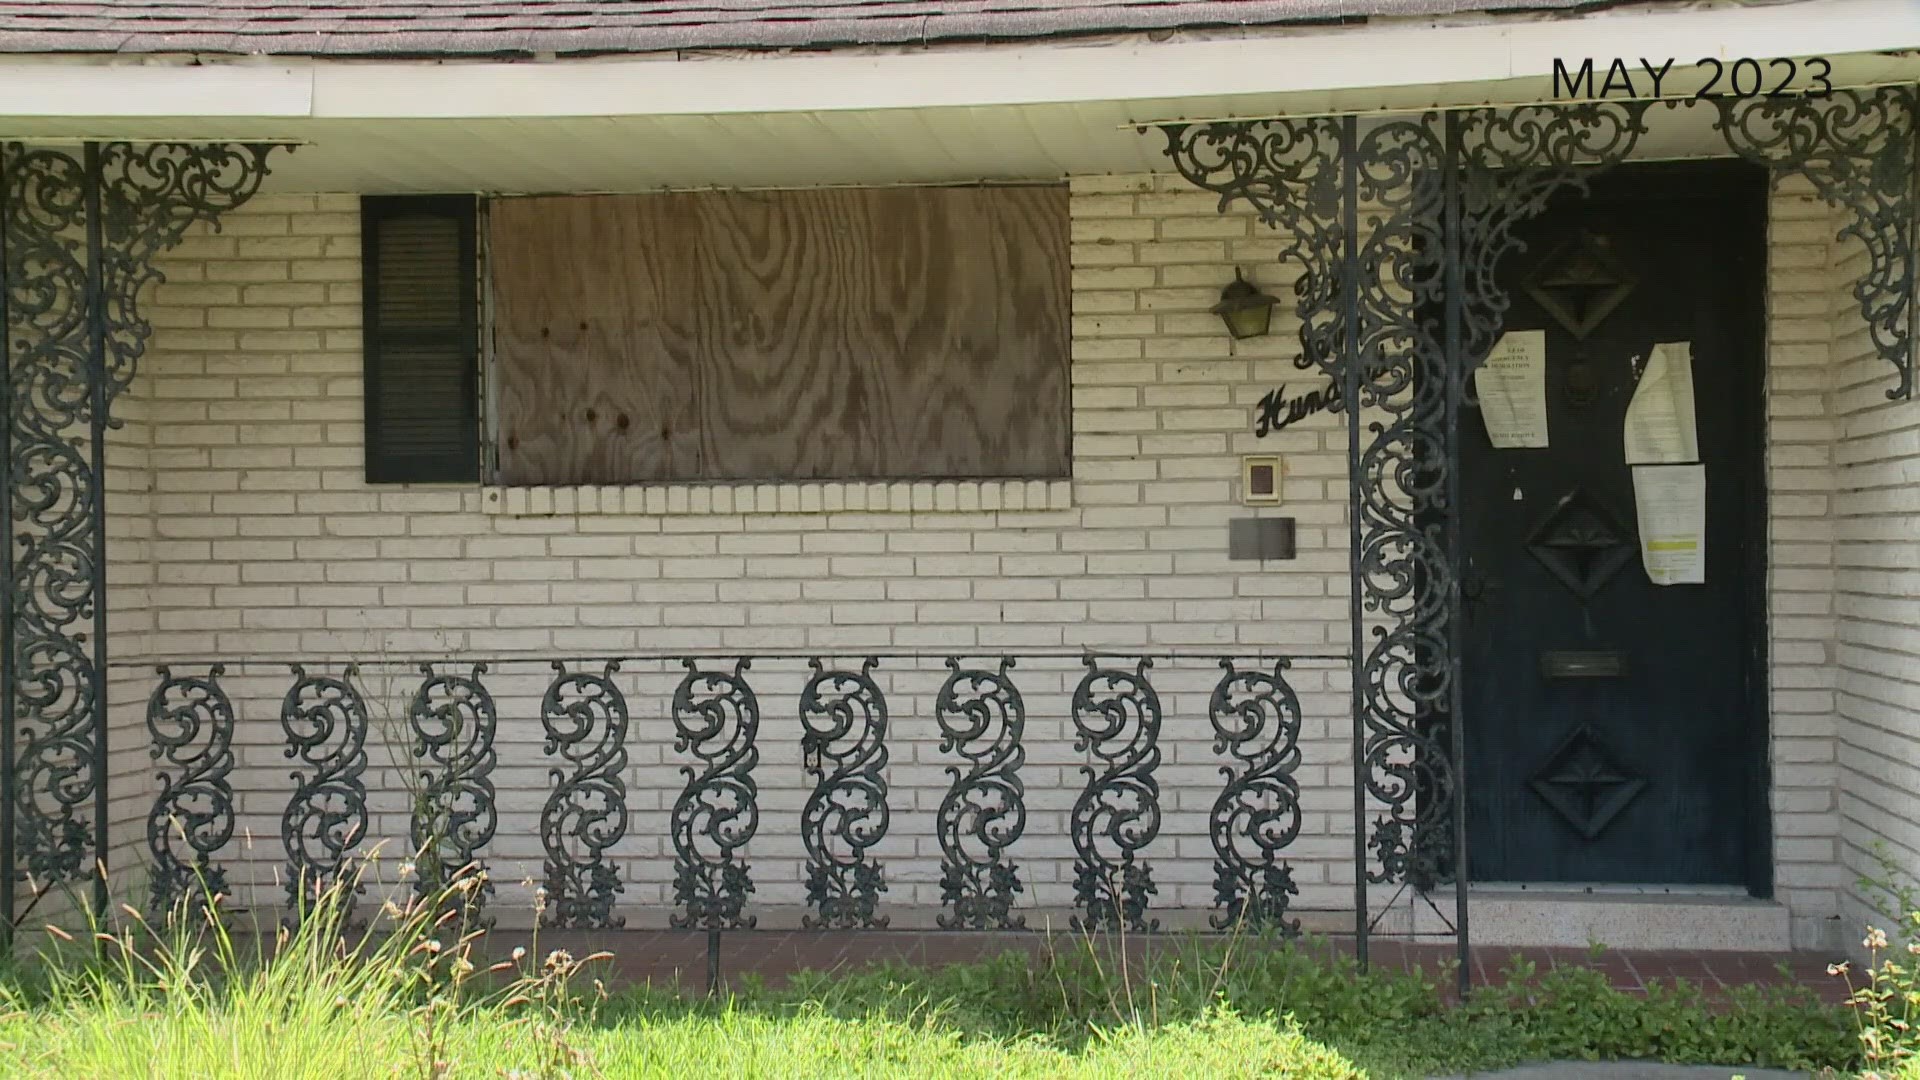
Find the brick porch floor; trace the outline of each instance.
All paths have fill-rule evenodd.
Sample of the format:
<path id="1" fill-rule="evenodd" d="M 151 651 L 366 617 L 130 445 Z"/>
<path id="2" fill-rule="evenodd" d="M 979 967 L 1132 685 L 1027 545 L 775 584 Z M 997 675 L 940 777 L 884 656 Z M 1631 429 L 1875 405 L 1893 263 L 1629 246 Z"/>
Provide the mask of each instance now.
<path id="1" fill-rule="evenodd" d="M 1071 934 L 899 930 L 871 931 L 755 930 L 722 934 L 719 960 L 724 983 L 750 972 L 776 986 L 797 970 L 854 970 L 889 961 L 929 966 L 970 961 L 1014 950 L 1081 947 L 1080 938 Z M 1522 948 L 1478 946 L 1471 951 L 1472 977 L 1476 985 L 1496 981 L 1515 955 L 1532 962 L 1540 972 L 1571 964 L 1605 971 L 1616 988 L 1643 992 L 1650 981 L 1684 979 L 1712 990 L 1742 985 L 1802 984 L 1836 1004 L 1846 996 L 1844 981 L 1825 972 L 1831 957 L 1813 953 L 1608 950 L 1595 959 L 1586 949 Z M 538 938 L 541 951 L 564 947 L 578 957 L 600 950 L 613 954 L 611 982 L 618 987 L 646 983 L 698 991 L 707 988 L 707 936 L 699 931 L 623 930 L 603 932 L 543 931 Z M 1431 974 L 1453 954 L 1453 945 L 1374 940 L 1370 959 L 1379 968 L 1404 971 L 1417 966 Z M 1182 938 L 1129 936 L 1126 949 L 1134 956 L 1179 945 Z M 528 943 L 526 932 L 497 931 L 490 945 L 497 951 Z M 1352 952 L 1351 939 L 1333 939 L 1314 946 Z"/>

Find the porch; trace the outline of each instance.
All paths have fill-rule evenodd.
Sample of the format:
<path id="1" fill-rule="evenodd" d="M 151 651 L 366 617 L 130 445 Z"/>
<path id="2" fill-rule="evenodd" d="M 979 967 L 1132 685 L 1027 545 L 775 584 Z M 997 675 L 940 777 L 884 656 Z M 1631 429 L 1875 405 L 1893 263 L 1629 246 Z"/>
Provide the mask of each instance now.
<path id="1" fill-rule="evenodd" d="M 68 889 L 162 906 L 204 881 L 269 922 L 377 850 L 363 905 L 415 888 L 422 869 L 484 864 L 509 930 L 534 918 L 537 890 L 566 933 L 625 924 L 667 954 L 974 949 L 1010 924 L 1103 932 L 1257 925 L 1469 947 L 1468 912 L 1513 898 L 1468 890 L 1453 862 L 1466 849 L 1456 634 L 1461 597 L 1443 541 L 1472 364 L 1486 354 L 1504 309 L 1477 274 L 1505 255 L 1506 230 L 1591 174 L 1633 160 L 1739 156 L 1777 181 L 1766 199 L 1764 704 L 1754 761 L 1766 851 L 1756 889 L 1650 892 L 1552 929 L 1559 941 L 1624 923 L 1633 903 L 1713 909 L 1657 928 L 1696 940 L 1705 930 L 1831 952 L 1865 913 L 1852 882 L 1874 837 L 1906 837 L 1914 89 L 1879 55 L 1833 100 L 1461 107 L 1513 87 L 1483 79 L 1328 100 L 1285 93 L 1182 99 L 1180 109 L 1109 100 L 1047 112 L 1081 136 L 1008 153 L 929 109 L 911 162 L 889 158 L 851 111 L 832 117 L 828 150 L 792 115 L 759 120 L 762 143 L 688 116 L 614 123 L 661 149 L 644 163 L 602 154 L 571 122 L 520 121 L 535 148 L 510 161 L 473 152 L 505 129 L 471 119 L 316 123 L 223 204 L 106 182 L 138 141 L 28 159 L 72 165 L 71 188 L 146 211 L 156 228 L 88 240 L 85 198 L 9 237 L 10 324 L 20 372 L 87 357 L 89 407 L 15 424 L 16 463 L 59 447 L 61 481 L 83 493 L 41 498 L 46 473 L 19 474 L 11 514 L 60 541 L 16 550 L 6 862 L 22 874 L 8 917 L 23 927 Z M 452 430 L 473 474 L 379 477 L 379 208 L 404 192 L 541 191 L 560 147 L 612 180 L 565 190 L 1030 183 L 1057 204 L 1058 469 L 876 476 L 631 476 L 519 483 L 500 473 L 508 400 L 480 315 L 454 381 L 434 385 L 473 406 Z M 125 348 L 98 319 L 99 254 L 134 247 L 166 281 L 126 286 L 139 310 Z M 54 325 L 31 318 L 41 275 L 19 237 L 64 239 L 78 285 Z M 1281 302 L 1272 334 L 1231 339 L 1212 310 L 1237 271 Z M 1338 385 L 1352 411 L 1255 431 L 1261 400 Z M 540 200 L 461 194 L 463 288 L 478 308 L 481 206 L 547 213 Z M 1239 559 L 1227 548 L 1231 521 L 1289 519 L 1290 557 Z M 1245 457 L 1283 459 L 1276 504 L 1248 505 Z M 627 430 L 627 412 L 565 400 L 553 416 Z M 803 926 L 879 926 L 902 937 L 789 936 Z M 1763 962 L 1735 954 L 1672 972 L 1716 976 Z M 207 124 L 205 137 L 269 137 L 261 127 Z M 585 246 L 552 245 L 553 266 L 586 263 Z M 1525 917 L 1479 930 L 1523 941 Z M 815 447 L 797 438 L 767 456 L 800 459 Z"/>
<path id="2" fill-rule="evenodd" d="M 648 930 L 706 914 L 785 930 L 827 915 L 806 893 L 813 865 L 848 859 L 840 889 L 874 867 L 888 886 L 833 908 L 915 929 L 996 907 L 1032 926 L 1111 925 L 1115 885 L 1130 913 L 1170 929 L 1235 923 L 1237 902 L 1318 933 L 1453 939 L 1457 907 L 1447 876 L 1381 867 L 1378 823 L 1411 817 L 1419 803 L 1371 798 L 1357 816 L 1352 792 L 1389 773 L 1399 751 L 1356 755 L 1350 649 L 1346 417 L 1317 415 L 1261 438 L 1248 430 L 1257 397 L 1298 372 L 1299 332 L 1281 311 L 1278 334 L 1224 345 L 1210 307 L 1227 264 L 1273 257 L 1282 246 L 1251 213 L 1225 213 L 1181 176 L 1133 176 L 1073 181 L 1078 270 L 1072 481 L 420 488 L 363 488 L 354 347 L 295 323 L 350 321 L 349 282 L 332 311 L 285 304 L 272 329 L 216 328 L 211 322 L 270 318 L 240 280 L 165 287 L 155 312 L 191 325 L 155 340 L 153 444 L 170 463 L 155 479 L 154 549 L 168 563 L 151 594 L 171 676 L 217 678 L 236 718 L 235 838 L 208 852 L 249 906 L 277 918 L 302 867 L 329 874 L 339 855 L 378 846 L 391 869 L 433 829 L 408 811 L 423 769 L 450 795 L 491 751 L 494 830 L 464 851 L 489 866 L 504 923 L 530 918 L 530 889 Z M 1792 899 L 1683 888 L 1655 920 L 1623 915 L 1648 898 L 1480 894 L 1494 942 L 1679 941 L 1785 946 L 1812 923 Z M 835 788 L 833 761 L 807 771 L 808 687 L 816 658 L 824 671 L 872 679 L 861 721 L 884 708 L 884 765 L 849 780 L 866 814 L 889 808 L 884 833 L 856 810 L 820 861 L 808 848 L 807 802 Z M 602 775 L 622 780 L 624 808 L 550 802 L 562 787 L 603 795 L 571 758 L 608 733 L 609 715 L 575 747 L 546 744 L 557 656 L 567 675 L 608 678 L 629 718 Z M 327 745 L 303 762 L 285 717 L 294 664 L 357 687 L 332 717 L 364 733 L 359 795 L 280 778 L 340 768 Z M 1287 461 L 1283 508 L 1296 525 L 1293 560 L 1243 564 L 1220 551 L 1220 531 L 1237 515 L 1233 453 L 1278 451 Z M 285 251 L 303 215 L 351 215 L 357 199 L 267 195 L 226 220 L 265 232 L 190 238 L 188 277 L 257 274 L 249 254 Z M 1004 745 L 988 730 L 943 748 L 943 726 L 970 725 L 940 693 L 957 666 L 979 691 L 1000 674 L 1021 699 L 1023 732 Z M 691 661 L 703 679 L 737 678 L 756 708 L 755 764 L 741 766 L 731 731 L 675 745 L 713 721 L 677 693 Z M 1093 670 L 1138 678 L 1159 703 L 1158 732 L 1114 731 L 1107 746 L 1074 743 L 1107 722 L 1097 700 L 1075 701 Z M 1823 259 L 1832 219 L 1810 187 L 1789 183 L 1770 202 L 1777 229 L 1804 239 L 1784 260 Z M 940 811 L 970 786 L 944 770 L 981 768 L 977 793 L 999 795 L 1013 748 L 1025 825 L 985 804 L 970 821 Z M 492 744 L 460 748 L 483 725 L 438 719 L 446 702 L 416 697 L 434 681 L 451 702 L 484 686 L 496 724 Z M 752 894 L 686 899 L 675 886 L 690 861 L 709 890 L 733 864 L 751 867 Z M 1775 293 L 1790 307 L 1832 304 L 1829 281 L 1780 274 Z M 1117 798 L 1127 843 L 1072 815 L 1081 798 Z M 330 839 L 285 836 L 290 806 L 300 828 L 359 799 L 368 824 L 335 818 Z M 318 334 L 310 359 L 262 365 L 262 348 Z M 1832 333 L 1824 314 L 1776 324 L 1783 339 Z M 852 775 L 879 761 L 856 731 L 842 736 Z M 742 809 L 701 802 L 751 783 L 752 839 Z M 982 892 L 1000 865 L 1016 869 L 1019 894 Z M 971 876 L 972 893 L 945 894 L 949 862 Z M 1428 806 L 1418 825 L 1433 844 L 1450 826 Z M 714 818 L 675 831 L 680 799 Z M 151 692 L 150 666 L 131 663 L 119 676 Z M 444 745 L 416 755 L 416 717 Z M 1786 769 L 1777 784 L 1818 790 L 1819 780 Z M 1128 890 L 1128 867 L 1149 872 L 1154 892 Z M 345 255 L 295 270 L 349 273 Z M 1774 596 L 1789 605 L 1808 578 L 1792 578 Z M 1614 907 L 1543 921 L 1539 910 Z M 1274 680 L 1225 694 L 1232 676 Z M 1290 263 L 1260 283 L 1283 293 Z M 731 684 L 699 682 L 719 702 Z M 710 775 L 690 786 L 683 765 Z"/>

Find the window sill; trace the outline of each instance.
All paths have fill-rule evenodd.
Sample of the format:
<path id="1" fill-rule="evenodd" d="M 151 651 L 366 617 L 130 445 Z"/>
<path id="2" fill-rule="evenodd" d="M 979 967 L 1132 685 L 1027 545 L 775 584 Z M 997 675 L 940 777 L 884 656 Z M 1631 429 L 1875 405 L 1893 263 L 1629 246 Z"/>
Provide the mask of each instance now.
<path id="1" fill-rule="evenodd" d="M 948 481 L 775 483 L 585 486 L 484 486 L 480 505 L 486 514 L 512 517 L 569 515 L 730 515 L 734 514 L 863 512 L 902 513 L 1060 510 L 1072 507 L 1070 480 L 986 480 Z"/>

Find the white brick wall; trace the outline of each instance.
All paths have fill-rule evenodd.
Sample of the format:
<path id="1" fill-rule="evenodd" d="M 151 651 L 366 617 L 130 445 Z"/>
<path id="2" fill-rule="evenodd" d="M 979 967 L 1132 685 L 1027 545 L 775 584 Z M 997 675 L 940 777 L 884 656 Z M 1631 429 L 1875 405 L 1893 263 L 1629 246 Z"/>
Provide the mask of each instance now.
<path id="1" fill-rule="evenodd" d="M 154 792 L 145 723 L 145 699 L 152 686 L 151 669 L 140 662 L 152 653 L 153 614 L 150 589 L 155 568 L 151 546 L 152 520 L 149 405 L 152 379 L 143 372 L 115 404 L 113 414 L 123 426 L 108 429 L 108 465 L 105 496 L 108 555 L 106 568 L 109 647 L 107 749 L 110 822 L 106 863 L 111 869 L 110 886 L 115 893 L 144 897 L 148 879 L 140 867 L 145 850 L 145 822 Z"/>
<path id="2" fill-rule="evenodd" d="M 357 202 L 352 196 L 266 196 L 175 250 L 151 309 L 160 328 L 135 397 L 152 424 L 129 426 L 114 463 L 151 482 L 150 512 L 114 555 L 127 589 L 122 624 L 135 636 L 151 626 L 150 656 L 348 660 L 540 656 L 541 666 L 504 664 L 488 679 L 502 705 L 501 823 L 492 856 L 505 910 L 518 908 L 522 879 L 539 876 L 538 811 L 546 789 L 537 707 L 546 656 L 682 651 L 969 652 L 1100 649 L 1195 653 L 1344 652 L 1346 621 L 1344 428 L 1322 415 L 1260 441 L 1249 434 L 1250 406 L 1276 383 L 1311 384 L 1289 362 L 1299 345 L 1285 304 L 1270 338 L 1232 343 L 1207 311 L 1235 265 L 1257 267 L 1261 285 L 1283 296 L 1292 284 L 1278 238 L 1172 177 L 1083 177 L 1072 184 L 1074 477 L 1068 507 L 1032 510 L 639 514 L 596 497 L 593 512 L 522 516 L 485 505 L 479 487 L 370 488 L 362 483 Z M 1773 503 L 1774 804 L 1780 892 L 1811 935 L 1836 908 L 1834 524 L 1828 517 L 1840 420 L 1827 418 L 1836 296 L 1829 211 L 1793 188 L 1774 199 L 1769 377 Z M 1205 659 L 1156 667 L 1167 701 L 1164 831 L 1150 850 L 1163 907 L 1204 907 L 1212 898 L 1204 813 L 1219 783 L 1204 702 L 1217 670 Z M 874 854 L 888 864 L 891 903 L 938 904 L 932 815 L 946 783 L 931 714 L 938 664 L 899 660 L 880 668 L 893 708 L 894 833 Z M 1306 907 L 1350 904 L 1350 770 L 1344 670 L 1309 662 L 1294 675 L 1305 706 L 1305 829 L 1292 854 Z M 1029 702 L 1029 832 L 1015 852 L 1039 907 L 1062 910 L 1072 901 L 1065 815 L 1080 782 L 1065 716 L 1074 663 L 1025 661 L 1016 673 Z M 680 784 L 665 700 L 678 670 L 639 661 L 622 676 L 633 697 L 631 832 L 615 853 L 631 882 L 620 907 L 638 925 L 663 923 L 670 894 L 665 812 Z M 751 672 L 763 708 L 762 831 L 750 851 L 763 904 L 799 901 L 798 661 L 762 661 Z M 234 880 L 274 891 L 279 814 L 289 789 L 276 710 L 286 675 L 250 666 L 228 680 L 241 711 L 241 823 L 253 846 L 230 854 Z M 1285 513 L 1299 519 L 1300 559 L 1265 567 L 1226 561 L 1224 537 L 1242 452 L 1285 454 Z M 388 748 L 370 749 L 376 836 L 405 836 L 405 802 Z"/>
<path id="3" fill-rule="evenodd" d="M 488 680 L 502 706 L 501 827 L 491 853 L 508 909 L 522 879 L 540 876 L 538 814 L 547 786 L 537 708 L 548 656 L 688 650 L 833 653 L 1107 649 L 1197 652 L 1195 660 L 1155 668 L 1166 702 L 1165 825 L 1151 857 L 1165 905 L 1204 908 L 1212 898 L 1205 812 L 1219 786 L 1204 709 L 1219 652 L 1333 652 L 1345 638 L 1342 439 L 1331 417 L 1255 444 L 1247 409 L 1270 382 L 1290 376 L 1291 330 L 1233 349 L 1207 311 L 1233 264 L 1272 260 L 1274 242 L 1188 193 L 1154 194 L 1151 178 L 1082 182 L 1075 210 L 1074 486 L 1064 509 L 941 511 L 938 490 L 908 511 L 618 514 L 596 495 L 590 513 L 511 514 L 474 488 L 374 489 L 361 484 L 358 242 L 352 197 L 266 197 L 176 251 L 154 307 L 164 327 L 150 355 L 156 652 L 169 656 L 411 660 L 451 656 L 538 657 L 537 663 L 497 665 Z M 897 660 L 880 669 L 893 711 L 894 831 L 873 854 L 887 863 L 893 902 L 938 906 L 933 814 L 947 783 L 930 706 L 944 673 L 937 663 Z M 1023 660 L 1016 676 L 1029 705 L 1027 781 L 1033 817 L 1017 855 L 1041 907 L 1072 903 L 1065 816 L 1080 783 L 1066 712 L 1076 664 Z M 621 675 L 633 701 L 631 832 L 616 853 L 632 882 L 622 906 L 639 924 L 662 921 L 668 901 L 667 810 L 681 783 L 666 711 L 678 668 L 641 661 Z M 798 904 L 802 861 L 795 822 L 804 793 L 795 702 L 806 670 L 799 660 L 758 662 L 750 675 L 763 707 L 762 832 L 750 850 L 762 904 Z M 1341 671 L 1304 663 L 1295 678 L 1307 708 L 1307 829 L 1297 848 L 1303 904 L 1337 908 L 1350 880 L 1338 771 L 1347 766 Z M 242 712 L 241 825 L 257 842 L 235 878 L 272 887 L 279 816 L 288 788 L 276 710 L 287 676 L 253 669 L 228 679 Z M 1288 510 L 1300 520 L 1301 559 L 1265 569 L 1224 559 L 1237 457 L 1257 446 L 1289 454 Z M 387 748 L 370 750 L 376 837 L 404 837 L 405 804 Z M 413 677 L 386 687 L 387 714 Z M 1067 502 L 1048 491 L 1026 507 Z"/>
<path id="4" fill-rule="evenodd" d="M 1780 186 L 1771 202 L 1769 258 L 1767 412 L 1767 474 L 1769 478 L 1769 638 L 1772 794 L 1776 896 L 1792 910 L 1794 941 L 1801 946 L 1830 945 L 1838 899 L 1835 881 L 1837 820 L 1835 809 L 1832 582 L 1833 535 L 1828 503 L 1833 487 L 1833 429 L 1826 407 L 1836 298 L 1843 293 L 1830 267 L 1838 218 L 1801 180 Z"/>
<path id="5" fill-rule="evenodd" d="M 1876 852 L 1884 851 L 1911 881 L 1920 877 L 1920 402 L 1888 402 L 1884 395 L 1891 381 L 1885 363 L 1876 358 L 1856 305 L 1843 289 L 1834 295 L 1836 333 L 1827 404 L 1835 442 L 1830 524 L 1834 542 L 1834 622 L 1837 730 L 1835 745 L 1841 866 L 1835 869 L 1835 885 L 1845 890 L 1840 931 L 1847 943 L 1856 945 L 1868 920 L 1889 929 L 1890 921 L 1869 911 L 1886 897 L 1856 884 L 1861 876 L 1883 877 Z M 1869 264 L 1859 244 L 1835 248 L 1836 283 L 1846 286 L 1865 274 Z"/>

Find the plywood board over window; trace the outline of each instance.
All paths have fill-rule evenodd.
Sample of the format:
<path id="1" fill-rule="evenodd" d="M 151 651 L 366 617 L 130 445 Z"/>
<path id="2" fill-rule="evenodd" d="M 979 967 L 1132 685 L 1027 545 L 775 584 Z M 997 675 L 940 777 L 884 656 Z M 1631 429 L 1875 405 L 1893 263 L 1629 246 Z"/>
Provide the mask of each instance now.
<path id="1" fill-rule="evenodd" d="M 490 205 L 490 252 L 498 387 L 500 481 L 509 484 L 616 484 L 656 482 L 961 477 L 1061 477 L 1069 473 L 1069 296 L 1067 192 L 1063 186 L 857 189 L 511 198 Z"/>

